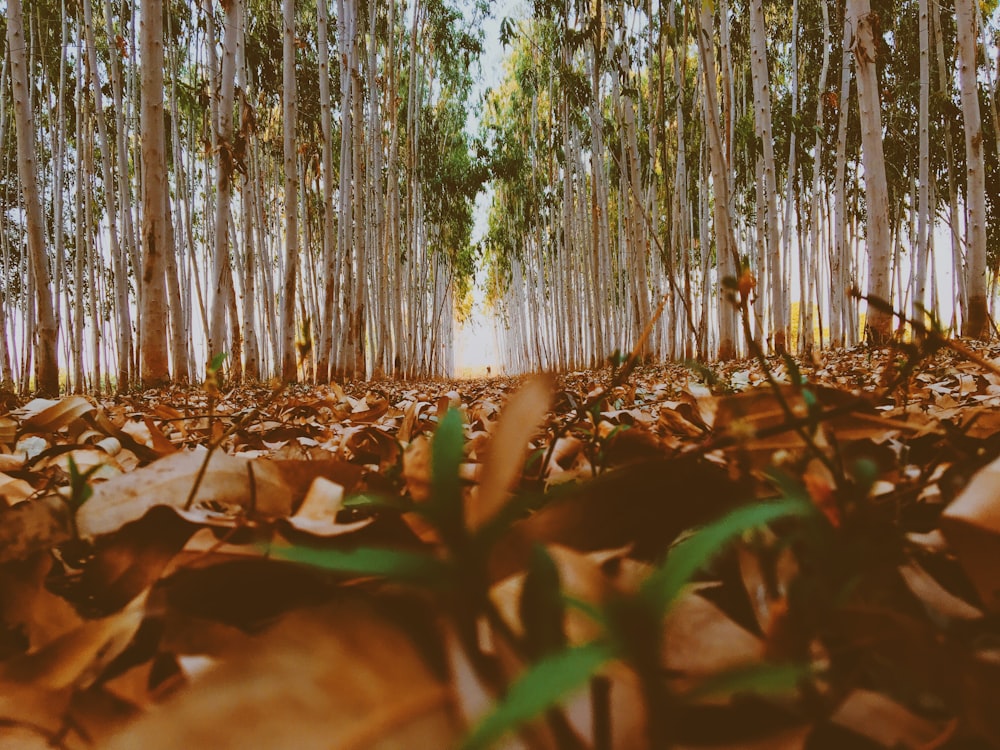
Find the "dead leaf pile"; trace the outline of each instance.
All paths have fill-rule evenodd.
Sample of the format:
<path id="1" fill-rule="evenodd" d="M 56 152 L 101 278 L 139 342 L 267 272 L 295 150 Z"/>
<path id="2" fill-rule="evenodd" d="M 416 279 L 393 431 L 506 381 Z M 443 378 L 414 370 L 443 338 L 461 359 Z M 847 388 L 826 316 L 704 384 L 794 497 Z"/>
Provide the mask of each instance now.
<path id="1" fill-rule="evenodd" d="M 1000 394 L 1000 350 L 965 345 L 932 353 L 904 349 L 839 351 L 813 361 L 738 362 L 709 369 L 674 364 L 639 368 L 626 379 L 595 370 L 548 378 L 238 388 L 225 392 L 176 387 L 100 400 L 81 396 L 29 401 L 0 417 L 0 748 L 119 748 L 630 748 L 932 748 L 1000 747 Z"/>

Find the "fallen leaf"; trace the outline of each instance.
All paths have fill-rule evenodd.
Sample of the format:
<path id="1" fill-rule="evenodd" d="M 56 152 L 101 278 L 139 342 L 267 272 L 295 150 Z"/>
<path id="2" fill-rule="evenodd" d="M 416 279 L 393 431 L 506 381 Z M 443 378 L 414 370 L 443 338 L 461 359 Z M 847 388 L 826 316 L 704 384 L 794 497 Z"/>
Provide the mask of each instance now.
<path id="1" fill-rule="evenodd" d="M 242 750 L 248 747 L 359 750 L 454 747 L 462 732 L 454 714 L 452 690 L 429 668 L 405 632 L 362 605 L 349 603 L 333 607 L 290 614 L 274 629 L 260 637 L 255 648 L 231 658 L 108 742 L 107 750 L 152 750 L 182 747 Z"/>
<path id="2" fill-rule="evenodd" d="M 467 506 L 467 522 L 470 530 L 475 531 L 492 518 L 504 504 L 521 472 L 528 447 L 528 441 L 542 423 L 551 400 L 552 386 L 550 379 L 538 377 L 531 379 L 510 399 L 502 413 L 490 444 L 488 456 L 484 462 L 475 499 Z"/>

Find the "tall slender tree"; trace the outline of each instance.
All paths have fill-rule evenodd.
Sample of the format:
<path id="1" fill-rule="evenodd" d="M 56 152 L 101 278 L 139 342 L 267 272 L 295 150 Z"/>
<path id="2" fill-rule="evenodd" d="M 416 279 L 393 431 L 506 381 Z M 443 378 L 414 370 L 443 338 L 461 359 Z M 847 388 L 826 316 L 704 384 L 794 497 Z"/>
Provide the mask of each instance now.
<path id="1" fill-rule="evenodd" d="M 35 127 L 29 93 L 29 79 L 27 63 L 27 43 L 24 31 L 22 6 L 20 0 L 8 0 L 7 38 L 13 96 L 17 154 L 17 168 L 25 217 L 28 255 L 34 279 L 36 328 L 34 341 L 36 369 L 35 374 L 35 386 L 39 395 L 54 396 L 59 393 L 58 331 L 52 294 L 49 264 L 45 244 L 45 227 L 38 184 L 35 148 Z"/>
<path id="2" fill-rule="evenodd" d="M 167 339 L 168 315 L 166 300 L 165 255 L 174 251 L 167 243 L 167 176 L 165 151 L 164 102 L 163 70 L 164 66 L 162 0 L 151 0 L 143 5 L 140 26 L 142 73 L 141 113 L 143 182 L 142 223 L 142 307 L 140 319 L 140 380 L 145 387 L 160 385 L 169 380 L 169 363 Z"/>
<path id="3" fill-rule="evenodd" d="M 872 14 L 869 0 L 848 0 L 847 13 L 854 35 L 853 51 L 857 84 L 867 209 L 868 295 L 888 303 L 891 295 L 890 275 L 890 224 L 882 129 L 880 96 L 876 66 L 878 17 Z M 892 335 L 892 315 L 881 307 L 870 304 L 867 311 L 866 331 L 868 340 L 877 345 L 887 343 Z"/>
<path id="4" fill-rule="evenodd" d="M 977 77 L 977 44 L 975 0 L 955 0 L 959 57 L 959 79 L 964 127 L 967 176 L 966 199 L 966 212 L 968 307 L 963 326 L 964 335 L 977 338 L 989 337 L 990 330 L 987 301 L 985 166 L 983 147 L 983 136 Z"/>

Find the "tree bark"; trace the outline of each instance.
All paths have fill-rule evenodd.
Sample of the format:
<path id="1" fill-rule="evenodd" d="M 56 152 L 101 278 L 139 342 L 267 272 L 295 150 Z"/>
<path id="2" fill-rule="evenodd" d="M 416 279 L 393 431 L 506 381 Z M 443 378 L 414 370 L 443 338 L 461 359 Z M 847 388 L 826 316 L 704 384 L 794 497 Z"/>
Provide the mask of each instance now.
<path id="1" fill-rule="evenodd" d="M 859 113 L 861 122 L 862 149 L 867 205 L 868 295 L 887 303 L 891 302 L 890 265 L 890 223 L 881 120 L 881 109 L 876 68 L 877 42 L 875 31 L 877 17 L 872 14 L 869 0 L 848 0 L 849 17 L 854 29 L 853 51 L 858 90 Z M 869 342 L 877 346 L 886 344 L 892 337 L 892 315 L 870 304 L 867 309 L 866 334 Z"/>
<path id="2" fill-rule="evenodd" d="M 295 297 L 297 282 L 298 248 L 297 162 L 296 139 L 295 17 L 295 0 L 282 0 L 283 34 L 283 87 L 282 91 L 283 119 L 284 204 L 285 226 L 285 265 L 282 289 L 281 316 L 281 378 L 286 383 L 296 382 L 297 377 L 295 342 Z"/>
<path id="3" fill-rule="evenodd" d="M 987 308 L 985 170 L 982 127 L 977 84 L 975 13 L 974 0 L 955 0 L 959 58 L 959 77 L 965 137 L 967 172 L 966 211 L 968 307 L 963 326 L 964 336 L 984 339 L 989 337 L 990 326 Z"/>
<path id="4" fill-rule="evenodd" d="M 29 99 L 29 80 L 26 58 L 26 43 L 23 24 L 23 13 L 20 0 L 8 0 L 7 36 L 14 107 L 18 173 L 25 213 L 28 253 L 35 281 L 35 301 L 36 323 L 34 344 L 35 354 L 35 387 L 39 396 L 57 396 L 59 391 L 58 330 L 52 297 L 50 275 L 44 237 L 44 220 L 37 180 L 33 115 Z"/>
<path id="5" fill-rule="evenodd" d="M 162 0 L 151 0 L 143 5 L 140 36 L 142 67 L 141 124 L 142 131 L 143 207 L 142 307 L 140 318 L 140 377 L 143 387 L 157 386 L 169 381 L 169 366 L 167 341 L 168 319 L 165 276 L 165 254 L 174 250 L 167 245 L 166 189 L 167 183 L 165 151 L 164 114 Z"/>

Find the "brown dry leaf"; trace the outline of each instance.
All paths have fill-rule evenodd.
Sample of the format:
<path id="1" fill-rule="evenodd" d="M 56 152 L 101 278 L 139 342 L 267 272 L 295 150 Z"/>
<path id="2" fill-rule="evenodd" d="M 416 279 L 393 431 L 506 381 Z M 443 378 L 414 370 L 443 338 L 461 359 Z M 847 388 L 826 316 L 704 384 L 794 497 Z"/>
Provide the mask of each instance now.
<path id="1" fill-rule="evenodd" d="M 19 425 L 17 421 L 9 417 L 0 417 L 0 445 L 10 446 L 14 445 Z"/>
<path id="2" fill-rule="evenodd" d="M 615 587 L 602 570 L 600 562 L 592 557 L 559 545 L 549 545 L 547 549 L 558 571 L 562 592 L 576 600 L 596 606 L 602 604 Z M 518 613 L 525 575 L 517 574 L 493 586 L 490 591 L 490 597 L 508 625 L 515 633 L 520 634 L 523 630 Z M 593 619 L 576 609 L 571 609 L 567 612 L 565 631 L 568 641 L 577 645 L 594 640 L 601 635 L 601 628 Z"/>
<path id="3" fill-rule="evenodd" d="M 72 525 L 71 512 L 65 501 L 59 495 L 46 495 L 41 497 L 26 501 L 9 508 L 0 508 L 0 563 L 27 558 L 36 551 L 50 549 L 72 537 Z"/>
<path id="4" fill-rule="evenodd" d="M 943 724 L 918 717 L 903 706 L 882 694 L 863 689 L 856 689 L 851 692 L 831 717 L 831 721 L 862 736 L 870 738 L 884 747 L 914 749 L 936 747 L 934 742 L 945 730 Z"/>
<path id="5" fill-rule="evenodd" d="M 21 478 L 13 477 L 5 473 L 0 473 L 0 498 L 9 506 L 13 506 L 26 500 L 36 493 L 35 489 L 28 482 Z"/>
<path id="6" fill-rule="evenodd" d="M 156 582 L 160 578 L 175 555 L 179 554 L 195 527 L 165 507 L 161 506 L 153 508 L 138 520 L 127 524 L 116 533 L 99 539 L 93 557 L 88 561 L 79 584 L 86 593 L 89 606 L 101 612 L 112 612 L 122 607 Z"/>
<path id="7" fill-rule="evenodd" d="M 994 612 L 1000 612 L 1000 515 L 1000 459 L 996 459 L 974 475 L 960 495 L 947 507 L 941 517 L 941 529 L 970 579 L 975 585 L 985 607 Z"/>
<path id="8" fill-rule="evenodd" d="M 904 565 L 899 566 L 899 571 L 908 588 L 931 610 L 940 615 L 959 620 L 980 620 L 984 615 L 982 611 L 956 596 L 946 589 L 918 563 L 912 561 Z"/>
<path id="9" fill-rule="evenodd" d="M 169 505 L 189 521 L 230 526 L 248 520 L 265 520 L 290 516 L 295 499 L 283 474 L 274 462 L 253 460 L 216 453 L 212 455 L 190 507 L 185 510 L 196 476 L 207 459 L 205 452 L 179 452 L 158 460 L 151 464 L 93 487 L 93 495 L 77 512 L 77 527 L 81 537 L 90 538 L 117 531 L 125 524 L 141 517 L 151 508 L 158 505 Z"/>
<path id="10" fill-rule="evenodd" d="M 27 684 L 56 691 L 72 687 L 79 688 L 88 686 L 98 677 L 102 669 L 124 650 L 138 629 L 143 619 L 145 595 L 135 598 L 124 610 L 107 617 L 85 622 L 39 649 L 11 659 L 0 665 L 0 682 Z"/>
<path id="11" fill-rule="evenodd" d="M 757 388 L 719 400 L 714 422 L 716 438 L 727 437 L 744 446 L 759 466 L 769 464 L 777 451 L 799 451 L 807 447 L 802 438 L 792 429 L 781 430 L 788 420 L 778 398 L 771 389 Z M 824 421 L 824 427 L 834 432 L 841 443 L 867 438 L 879 443 L 888 436 L 908 427 L 905 423 L 891 422 L 869 411 L 871 407 L 861 399 L 846 393 L 825 387 L 813 386 L 808 390 L 823 408 L 839 408 L 849 412 Z M 809 407 L 802 391 L 791 386 L 782 386 L 780 392 L 794 419 L 803 419 L 809 416 Z"/>
<path id="12" fill-rule="evenodd" d="M 370 402 L 366 400 L 359 403 L 345 419 L 357 424 L 375 422 L 386 414 L 389 408 L 389 404 L 387 400 L 383 398 L 375 398 Z"/>
<path id="13" fill-rule="evenodd" d="M 163 456 L 168 455 L 177 451 L 177 446 L 170 441 L 156 425 L 149 416 L 143 416 L 143 421 L 149 433 L 149 437 L 152 449 L 159 455 Z"/>
<path id="14" fill-rule="evenodd" d="M 738 544 L 736 548 L 742 581 L 759 627 L 764 634 L 771 635 L 778 621 L 788 609 L 787 594 L 790 584 L 798 573 L 798 564 L 790 547 L 776 545 L 777 539 L 771 530 L 763 529 L 756 532 L 755 546 L 745 543 Z"/>
<path id="15" fill-rule="evenodd" d="M 0 453 L 0 472 L 6 472 L 19 470 L 23 468 L 27 461 L 27 456 L 22 453 Z"/>
<path id="16" fill-rule="evenodd" d="M 350 533 L 361 529 L 375 521 L 374 517 L 368 517 L 352 523 L 338 523 L 336 519 L 338 512 L 343 508 L 344 494 L 344 486 L 318 476 L 309 488 L 301 505 L 294 515 L 287 519 L 289 524 L 297 530 L 321 537 L 330 537 Z"/>
<path id="17" fill-rule="evenodd" d="M 372 750 L 454 747 L 461 735 L 450 688 L 433 673 L 405 633 L 361 604 L 349 604 L 291 614 L 258 641 L 256 648 L 229 659 L 165 703 L 160 711 L 152 712 L 108 742 L 107 750 L 152 750 L 183 747 L 243 750 L 248 747 L 309 749 Z"/>
<path id="18" fill-rule="evenodd" d="M 803 750 L 808 747 L 809 736 L 812 730 L 812 726 L 805 726 L 781 731 L 765 738 L 722 745 L 715 744 L 711 745 L 675 745 L 673 750 Z"/>
<path id="19" fill-rule="evenodd" d="M 695 687 L 705 678 L 738 668 L 762 663 L 765 653 L 765 646 L 762 640 L 740 626 L 716 606 L 697 593 L 697 586 L 689 586 L 687 590 L 675 603 L 665 619 L 663 641 L 664 668 L 680 674 L 672 681 L 676 689 L 687 690 Z M 711 702 L 728 702 L 729 696 L 716 693 L 705 700 Z"/>
<path id="20" fill-rule="evenodd" d="M 28 650 L 36 650 L 58 637 L 75 629 L 82 624 L 82 619 L 65 599 L 50 592 L 45 586 L 45 580 L 52 567 L 52 556 L 46 552 L 38 552 L 28 559 L 8 562 L 0 566 L 0 591 L 4 592 L 0 600 L 0 625 L 4 626 L 0 634 L 0 660 L 15 652 L 12 644 L 8 643 L 7 635 L 24 636 Z"/>
<path id="21" fill-rule="evenodd" d="M 25 431 L 46 432 L 54 432 L 69 425 L 84 415 L 95 410 L 95 405 L 82 396 L 70 396 L 59 400 L 35 399 L 14 413 L 22 418 L 22 427 Z"/>
<path id="22" fill-rule="evenodd" d="M 534 543 L 556 543 L 581 551 L 615 549 L 632 544 L 634 558 L 649 560 L 660 558 L 679 534 L 688 529 L 712 520 L 738 504 L 750 491 L 741 482 L 731 480 L 724 469 L 696 459 L 681 457 L 673 459 L 649 461 L 607 472 L 565 492 L 533 515 L 512 525 L 494 547 L 489 561 L 492 580 L 499 580 L 524 569 Z"/>
<path id="23" fill-rule="evenodd" d="M 53 743 L 65 729 L 65 717 L 72 695 L 70 689 L 52 690 L 36 685 L 8 682 L 0 679 L 0 746 L 7 750 L 51 750 Z"/>
<path id="24" fill-rule="evenodd" d="M 467 508 L 467 520 L 470 531 L 475 531 L 496 515 L 507 499 L 521 472 L 530 439 L 542 423 L 552 398 L 552 384 L 549 378 L 539 376 L 531 379 L 509 400 L 500 417 L 491 442 L 488 455 L 483 465 L 477 494 Z"/>
<path id="25" fill-rule="evenodd" d="M 378 466 L 380 471 L 384 471 L 398 464 L 402 451 L 398 441 L 382 429 L 374 426 L 360 426 L 348 429 L 341 444 L 341 451 L 348 453 L 346 457 L 357 463 Z"/>
<path id="26" fill-rule="evenodd" d="M 416 502 L 424 502 L 430 497 L 431 485 L 431 444 L 426 435 L 420 435 L 410 442 L 403 454 L 403 475 L 407 489 L 412 499 Z"/>

